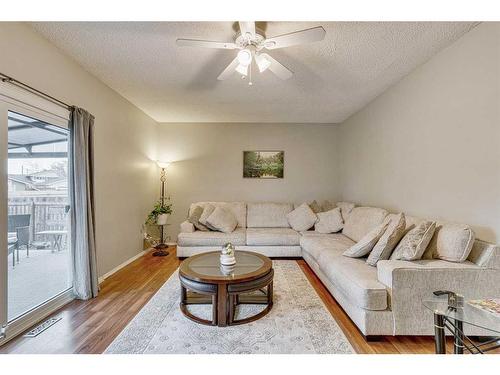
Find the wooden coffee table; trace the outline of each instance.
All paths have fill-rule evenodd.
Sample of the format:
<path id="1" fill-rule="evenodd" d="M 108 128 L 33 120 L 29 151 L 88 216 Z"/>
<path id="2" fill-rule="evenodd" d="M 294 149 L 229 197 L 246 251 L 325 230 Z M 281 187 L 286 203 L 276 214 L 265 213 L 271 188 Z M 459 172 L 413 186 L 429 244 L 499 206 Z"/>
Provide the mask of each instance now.
<path id="1" fill-rule="evenodd" d="M 258 319 L 265 315 L 271 310 L 273 303 L 273 281 L 274 271 L 272 267 L 272 261 L 267 257 L 257 253 L 246 251 L 235 251 L 236 265 L 230 269 L 220 267 L 220 251 L 214 251 L 193 256 L 183 261 L 179 270 L 179 275 L 181 287 L 181 294 L 180 309 L 185 316 L 194 321 L 203 324 L 222 327 L 247 323 Z M 267 306 L 261 311 L 252 316 L 237 320 L 235 316 L 236 306 L 242 304 L 263 304 Z M 194 315 L 189 310 L 187 306 L 193 304 L 212 304 L 212 319 L 208 320 Z M 254 291 L 262 291 L 261 295 L 255 295 Z"/>

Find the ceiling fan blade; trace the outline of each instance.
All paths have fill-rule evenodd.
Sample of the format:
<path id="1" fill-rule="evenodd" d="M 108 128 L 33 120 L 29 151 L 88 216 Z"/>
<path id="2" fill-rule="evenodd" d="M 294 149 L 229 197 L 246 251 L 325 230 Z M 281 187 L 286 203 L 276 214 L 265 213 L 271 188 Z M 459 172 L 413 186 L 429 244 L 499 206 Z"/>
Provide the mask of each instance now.
<path id="1" fill-rule="evenodd" d="M 219 80 L 224 80 L 228 78 L 234 73 L 236 68 L 239 64 L 238 58 L 236 56 L 231 62 L 220 74 L 217 78 Z"/>
<path id="2" fill-rule="evenodd" d="M 266 53 L 261 53 L 260 56 L 264 57 L 270 61 L 271 63 L 268 69 L 281 79 L 284 80 L 291 78 L 293 76 L 293 72 L 291 71 L 275 59 Z"/>
<path id="3" fill-rule="evenodd" d="M 271 50 L 281 48 L 302 44 L 314 42 L 323 40 L 326 32 L 322 26 L 312 28 L 294 32 L 270 38 L 266 39 L 264 42 L 264 47 Z"/>
<path id="4" fill-rule="evenodd" d="M 178 46 L 187 47 L 200 47 L 204 48 L 227 49 L 236 49 L 239 47 L 235 43 L 231 42 L 226 42 L 208 41 L 204 40 L 186 39 L 177 39 L 176 42 Z"/>
<path id="5" fill-rule="evenodd" d="M 240 20 L 239 25 L 242 36 L 246 36 L 246 34 L 250 34 L 250 37 L 254 37 L 255 35 L 255 22 L 251 21 L 245 22 L 241 22 Z"/>

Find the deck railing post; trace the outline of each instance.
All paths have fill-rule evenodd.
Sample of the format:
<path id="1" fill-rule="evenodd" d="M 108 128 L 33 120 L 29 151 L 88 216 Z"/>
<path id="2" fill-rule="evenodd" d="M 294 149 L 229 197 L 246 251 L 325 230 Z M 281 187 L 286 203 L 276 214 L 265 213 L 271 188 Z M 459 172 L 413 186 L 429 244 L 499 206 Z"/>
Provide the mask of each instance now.
<path id="1" fill-rule="evenodd" d="M 34 200 L 32 200 L 30 210 L 32 223 L 31 221 L 32 228 L 31 226 L 31 241 L 35 241 L 36 227 L 36 215 L 35 217 L 36 210 L 36 206 Z"/>

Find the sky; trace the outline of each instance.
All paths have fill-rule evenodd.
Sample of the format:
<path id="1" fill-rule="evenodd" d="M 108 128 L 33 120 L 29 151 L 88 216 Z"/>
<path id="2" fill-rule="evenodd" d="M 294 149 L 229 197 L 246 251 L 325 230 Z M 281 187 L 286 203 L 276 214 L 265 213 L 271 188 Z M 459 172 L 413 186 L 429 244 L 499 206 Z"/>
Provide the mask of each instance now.
<path id="1" fill-rule="evenodd" d="M 42 158 L 20 159 L 15 159 L 9 158 L 8 163 L 8 174 L 26 174 L 47 169 L 50 169 L 51 165 L 59 162 L 64 161 L 68 162 L 66 158 Z M 41 152 L 62 152 L 67 151 L 67 143 L 58 143 L 58 144 L 39 146 L 36 149 L 36 151 Z"/>

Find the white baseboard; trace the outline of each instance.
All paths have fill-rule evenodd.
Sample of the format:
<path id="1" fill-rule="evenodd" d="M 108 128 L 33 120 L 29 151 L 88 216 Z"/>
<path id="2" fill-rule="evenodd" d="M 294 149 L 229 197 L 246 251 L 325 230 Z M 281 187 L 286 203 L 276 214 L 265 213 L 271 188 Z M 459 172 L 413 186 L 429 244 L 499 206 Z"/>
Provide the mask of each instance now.
<path id="1" fill-rule="evenodd" d="M 106 279 L 118 271 L 132 262 L 146 254 L 150 249 L 146 249 L 132 257 L 127 260 L 111 270 L 100 277 L 98 279 L 99 284 L 100 284 Z"/>

